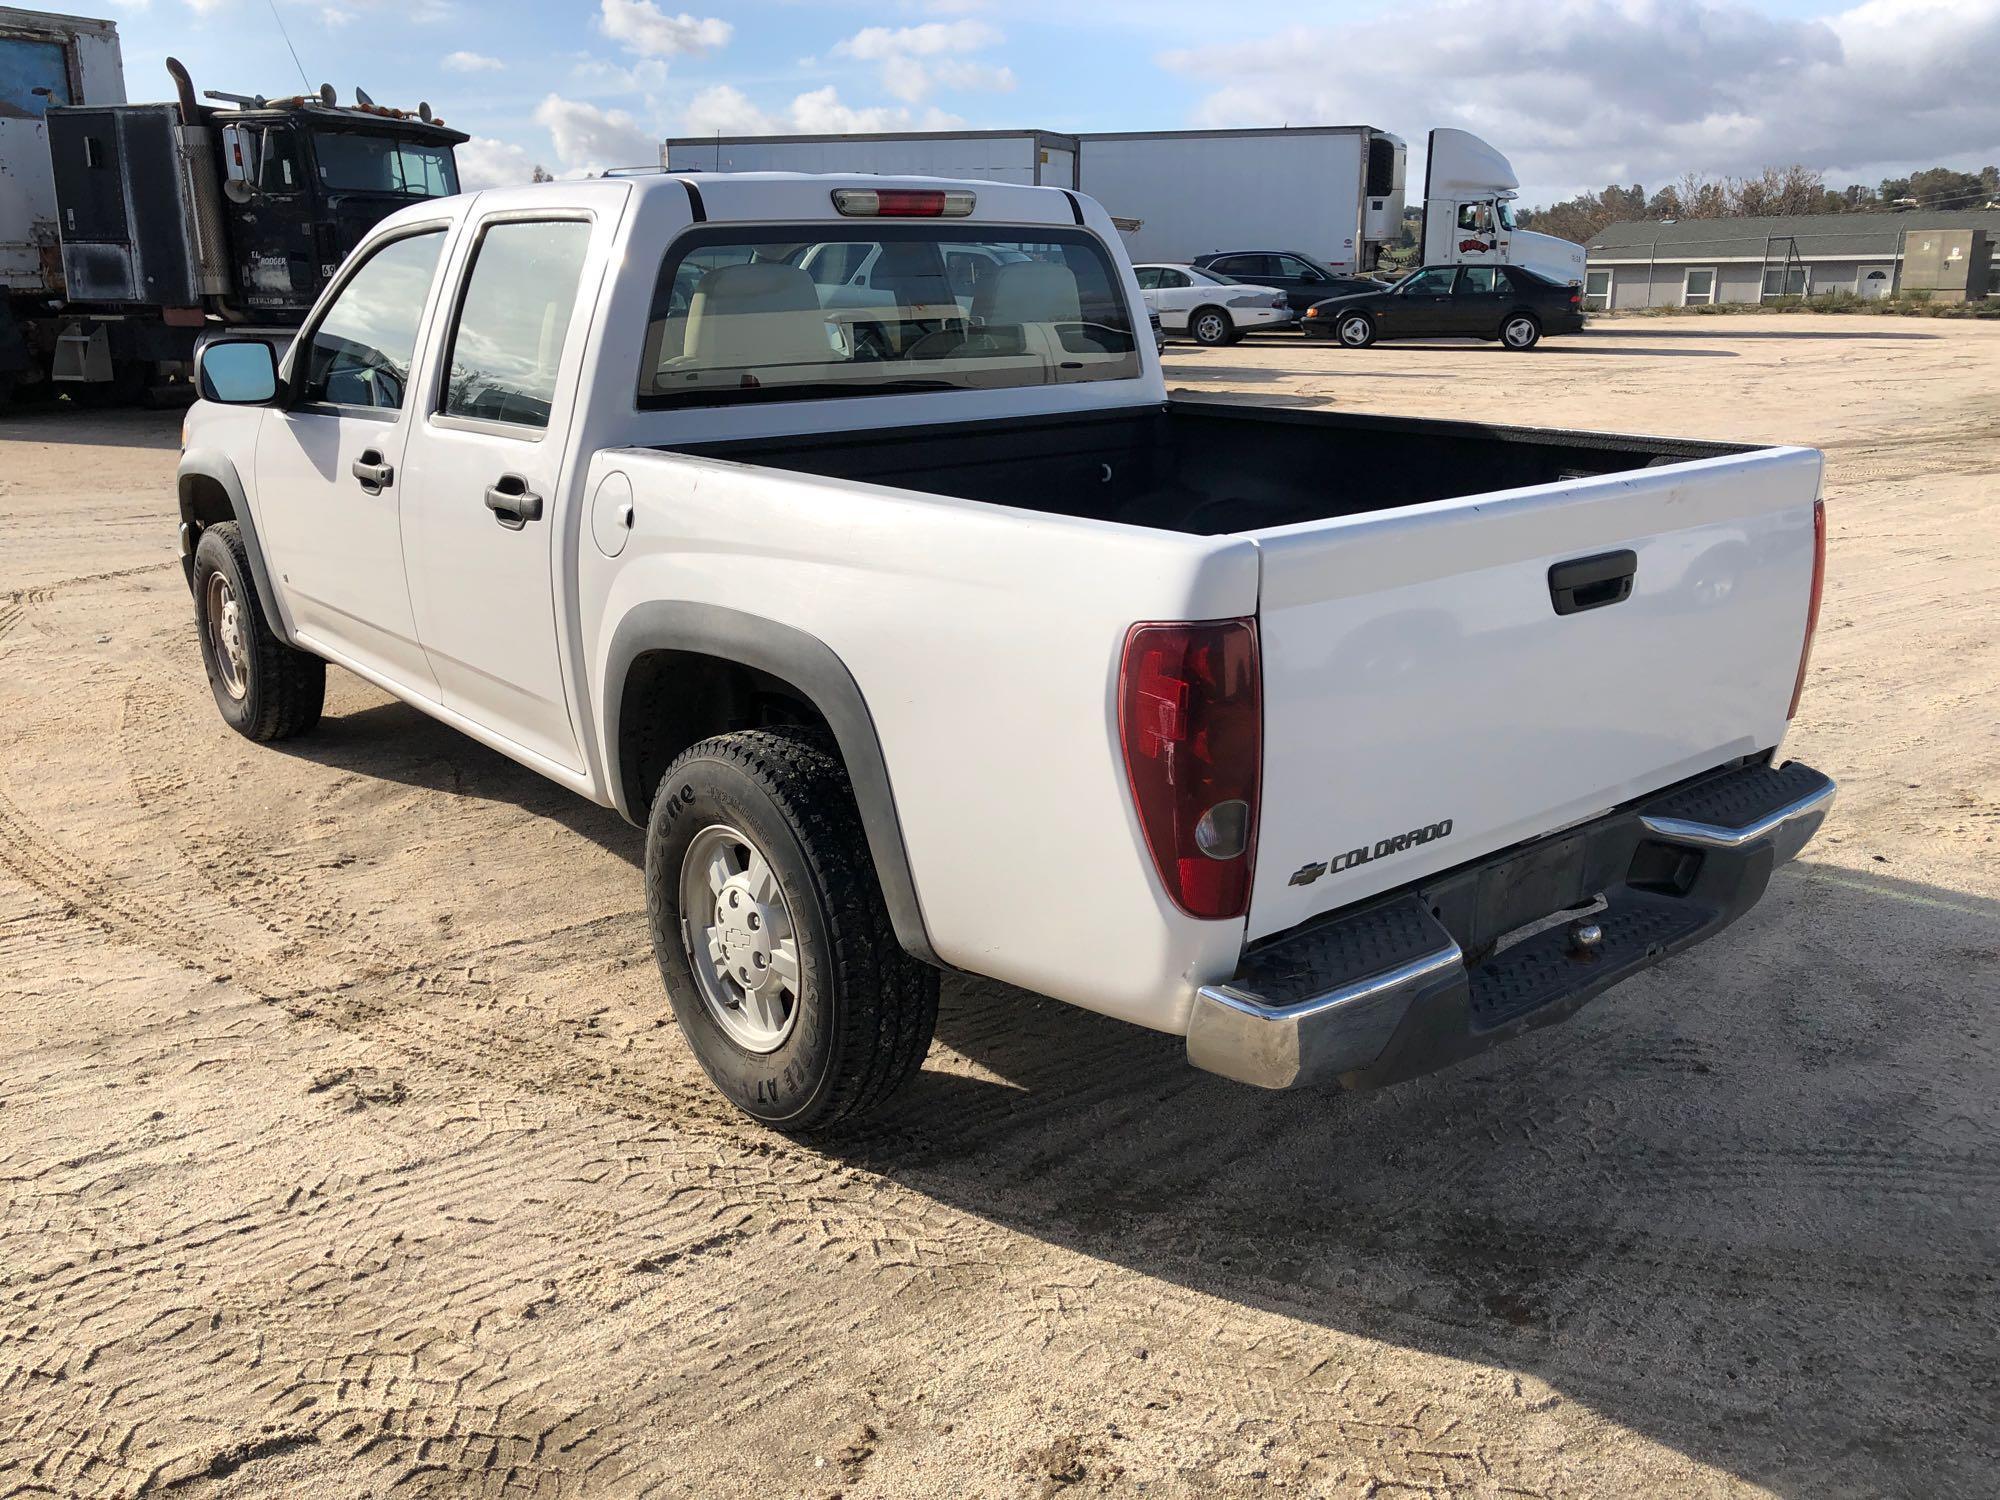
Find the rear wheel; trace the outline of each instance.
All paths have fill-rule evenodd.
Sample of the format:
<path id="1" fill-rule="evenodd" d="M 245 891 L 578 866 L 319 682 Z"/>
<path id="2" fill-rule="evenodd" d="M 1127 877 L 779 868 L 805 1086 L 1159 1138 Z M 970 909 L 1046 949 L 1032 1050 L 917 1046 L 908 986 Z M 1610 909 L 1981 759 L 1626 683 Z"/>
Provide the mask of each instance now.
<path id="1" fill-rule="evenodd" d="M 1376 327 L 1373 319 L 1363 312 L 1350 312 L 1340 316 L 1336 325 L 1337 337 L 1344 346 L 1357 349 L 1369 347 L 1376 340 Z"/>
<path id="2" fill-rule="evenodd" d="M 1539 323 L 1531 314 L 1517 313 L 1509 317 L 1502 325 L 1500 340 L 1504 348 L 1519 352 L 1531 349 L 1539 342 L 1541 331 Z"/>
<path id="3" fill-rule="evenodd" d="M 1202 307 L 1192 314 L 1189 325 L 1193 337 L 1197 343 L 1212 347 L 1233 344 L 1239 337 L 1228 314 L 1220 308 Z"/>
<path id="4" fill-rule="evenodd" d="M 804 1133 L 857 1118 L 877 1109 L 919 1069 L 935 1026 L 939 976 L 902 950 L 887 913 L 845 769 L 824 736 L 812 730 L 780 729 L 729 733 L 694 746 L 669 767 L 655 796 L 647 830 L 646 889 L 654 949 L 679 1024 L 703 1069 L 727 1099 L 753 1118 L 779 1129 Z"/>

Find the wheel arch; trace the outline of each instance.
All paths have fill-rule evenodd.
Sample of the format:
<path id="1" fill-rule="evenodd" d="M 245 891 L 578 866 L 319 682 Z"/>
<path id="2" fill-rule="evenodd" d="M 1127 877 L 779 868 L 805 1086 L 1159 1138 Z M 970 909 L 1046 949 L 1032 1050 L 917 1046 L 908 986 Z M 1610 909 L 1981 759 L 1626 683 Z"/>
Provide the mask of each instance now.
<path id="1" fill-rule="evenodd" d="M 605 762 L 615 807 L 632 823 L 644 825 L 661 774 L 684 749 L 714 734 L 743 726 L 739 715 L 767 696 L 789 697 L 832 734 L 845 765 L 889 914 L 900 946 L 917 959 L 944 968 L 927 935 L 880 741 L 860 688 L 840 657 L 820 638 L 785 624 L 721 606 L 685 601 L 648 601 L 635 606 L 613 630 L 604 673 Z"/>
<path id="2" fill-rule="evenodd" d="M 250 512 L 241 479 L 231 458 L 216 449 L 192 449 L 183 454 L 177 470 L 181 561 L 189 586 L 193 586 L 195 548 L 203 531 L 221 521 L 235 521 L 243 540 L 256 586 L 271 630 L 289 645 L 295 645 L 284 604 L 273 588 L 254 518 Z"/>

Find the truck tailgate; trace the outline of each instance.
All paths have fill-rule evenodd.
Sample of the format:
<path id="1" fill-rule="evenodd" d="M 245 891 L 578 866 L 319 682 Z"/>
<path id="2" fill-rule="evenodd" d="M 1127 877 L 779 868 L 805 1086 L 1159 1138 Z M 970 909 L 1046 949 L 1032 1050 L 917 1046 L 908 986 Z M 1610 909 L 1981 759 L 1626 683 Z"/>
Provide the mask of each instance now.
<path id="1" fill-rule="evenodd" d="M 1813 450 L 1777 448 L 1248 533 L 1262 552 L 1259 624 L 1265 716 L 1260 828 L 1248 936 L 1252 939 L 1578 821 L 1741 755 L 1774 748 L 1782 737 L 1806 629 L 1821 459 Z M 1627 561 L 1630 593 L 1616 597 Z"/>

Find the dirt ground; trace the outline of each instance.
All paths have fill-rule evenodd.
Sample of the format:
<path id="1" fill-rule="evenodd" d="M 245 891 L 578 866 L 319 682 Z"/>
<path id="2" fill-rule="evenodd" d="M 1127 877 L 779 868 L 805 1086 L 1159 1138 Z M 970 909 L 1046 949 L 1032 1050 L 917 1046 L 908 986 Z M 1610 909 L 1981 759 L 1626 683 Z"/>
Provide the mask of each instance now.
<path id="1" fill-rule="evenodd" d="M 671 1023 L 644 936 L 636 831 L 340 672 L 320 732 L 277 750 L 229 734 L 208 700 L 173 542 L 174 415 L 25 412 L 0 426 L 0 1494 L 920 1497 L 1046 1495 L 1991 1495 L 2000 1454 L 2000 1079 L 1993 1012 L 2000 997 L 2000 325 L 1787 316 L 1614 324 L 1520 357 L 1482 346 L 1175 348 L 1170 383 L 1268 401 L 1821 445 L 1829 454 L 1830 582 L 1811 680 L 1789 750 L 1837 776 L 1842 797 L 1822 836 L 1738 928 L 1626 985 L 1573 1020 L 1438 1076 L 1371 1096 L 1257 1094 L 1189 1070 L 1177 1044 L 982 981 L 948 980 L 937 1046 L 902 1109 L 862 1135 L 814 1150 L 747 1126 L 715 1101 Z"/>

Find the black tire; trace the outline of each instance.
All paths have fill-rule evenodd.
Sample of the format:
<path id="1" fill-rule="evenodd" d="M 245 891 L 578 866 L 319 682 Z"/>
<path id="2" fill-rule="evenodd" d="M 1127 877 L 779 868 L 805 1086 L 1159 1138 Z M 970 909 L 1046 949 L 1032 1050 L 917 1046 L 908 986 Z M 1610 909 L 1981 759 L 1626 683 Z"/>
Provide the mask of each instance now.
<path id="1" fill-rule="evenodd" d="M 1374 319 L 1365 312 L 1343 312 L 1336 315 L 1334 322 L 1335 337 L 1345 348 L 1364 349 L 1371 346 L 1377 339 L 1377 327 Z"/>
<path id="2" fill-rule="evenodd" d="M 747 1115 L 782 1132 L 807 1133 L 849 1123 L 880 1107 L 920 1069 L 936 1025 L 939 973 L 908 955 L 898 943 L 884 903 L 848 777 L 828 738 L 818 731 L 790 728 L 735 732 L 699 743 L 677 759 L 663 777 L 653 801 L 646 838 L 646 894 L 654 950 L 679 1024 L 701 1066 L 723 1095 Z M 770 1050 L 751 1050 L 724 1028 L 695 971 L 694 945 L 716 916 L 715 910 L 683 912 L 683 864 L 692 846 L 719 827 L 740 831 L 769 864 L 790 920 L 799 976 L 787 1034 Z"/>
<path id="3" fill-rule="evenodd" d="M 1525 352 L 1535 347 L 1541 339 L 1541 329 L 1538 319 L 1527 313 L 1516 313 L 1508 316 L 1501 326 L 1499 340 L 1503 348 L 1515 352 Z"/>
<path id="4" fill-rule="evenodd" d="M 255 583 L 238 525 L 227 521 L 206 527 L 196 548 L 193 577 L 195 610 L 204 667 L 220 714 L 231 727 L 253 741 L 268 742 L 299 735 L 317 724 L 323 709 L 326 665 L 322 659 L 284 644 L 271 629 Z M 227 589 L 227 599 L 235 604 L 234 628 L 239 642 L 240 662 L 219 653 L 226 631 L 216 628 L 217 578 Z"/>
<path id="5" fill-rule="evenodd" d="M 1207 347 L 1227 346 L 1236 343 L 1240 336 L 1226 310 L 1211 306 L 1205 306 L 1195 310 L 1189 317 L 1189 331 L 1195 342 Z"/>

